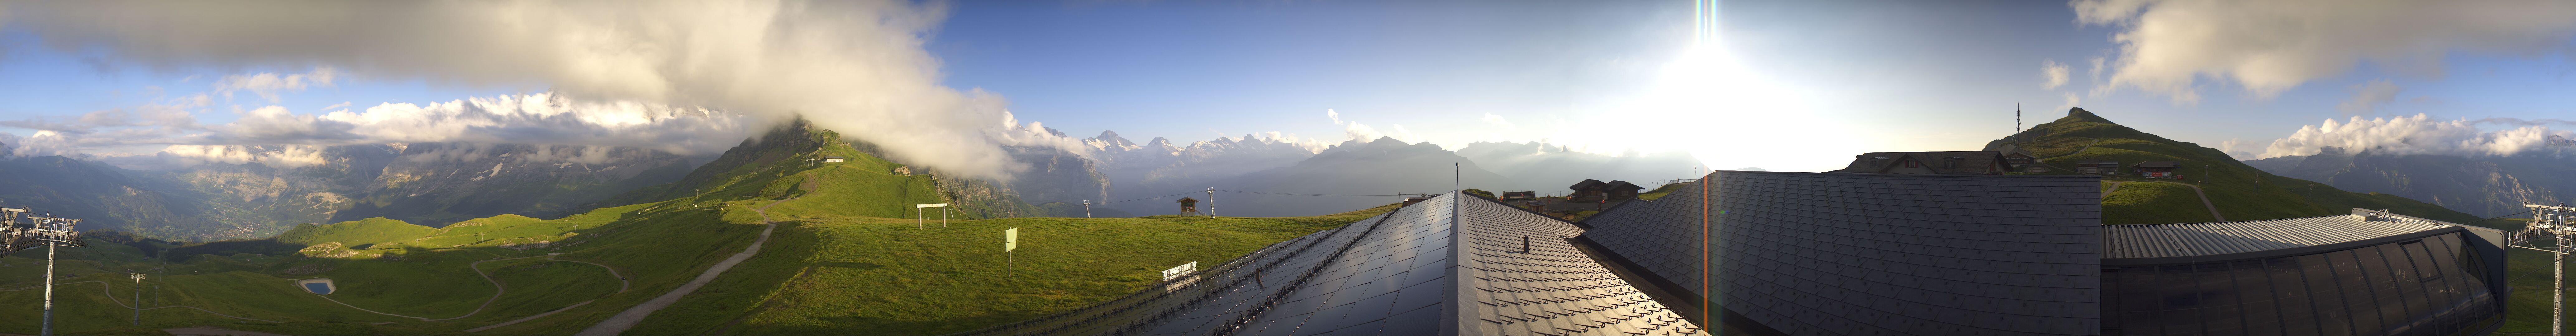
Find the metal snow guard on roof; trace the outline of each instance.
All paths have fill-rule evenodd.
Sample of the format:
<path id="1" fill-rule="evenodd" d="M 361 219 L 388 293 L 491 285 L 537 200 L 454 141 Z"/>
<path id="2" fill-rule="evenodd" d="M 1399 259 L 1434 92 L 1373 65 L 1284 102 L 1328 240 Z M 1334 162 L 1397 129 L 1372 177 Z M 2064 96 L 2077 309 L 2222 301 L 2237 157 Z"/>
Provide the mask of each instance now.
<path id="1" fill-rule="evenodd" d="M 2471 229 L 2458 224 L 2386 213 L 2378 210 L 2354 209 L 2352 214 L 2314 217 L 2205 223 L 2105 225 L 2102 233 L 2103 245 L 2102 255 L 2106 265 L 2133 265 L 2206 262 L 2302 254 L 2403 240 Z M 2475 228 L 2483 232 L 2493 229 Z"/>

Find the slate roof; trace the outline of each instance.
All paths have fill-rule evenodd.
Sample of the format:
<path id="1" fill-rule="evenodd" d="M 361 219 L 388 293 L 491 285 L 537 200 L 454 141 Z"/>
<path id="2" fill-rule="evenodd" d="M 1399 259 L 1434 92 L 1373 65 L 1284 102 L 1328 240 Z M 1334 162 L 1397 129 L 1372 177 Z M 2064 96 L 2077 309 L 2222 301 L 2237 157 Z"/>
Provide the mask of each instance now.
<path id="1" fill-rule="evenodd" d="M 1689 335 L 1703 332 L 1630 286 L 1559 237 L 1581 234 L 1579 226 L 1454 192 L 1349 225 L 1275 244 L 1238 259 L 1110 302 L 1040 318 L 956 335 L 1440 335 Z M 1525 253 L 1520 237 L 1534 237 Z"/>
<path id="2" fill-rule="evenodd" d="M 1700 296 L 1713 298 L 1729 312 L 1791 335 L 2087 335 L 2100 333 L 2100 239 L 2098 177 L 2077 175 L 1916 175 L 1719 171 L 1658 200 L 1631 202 L 1587 219 L 1586 239 Z M 1704 286 L 1709 264 L 1717 264 L 1717 284 Z M 1704 264 L 1702 252 L 1713 250 L 1718 256 Z M 1718 231 L 1701 240 L 1709 228 Z"/>
<path id="3" fill-rule="evenodd" d="M 2455 228 L 2457 224 L 2419 218 L 2379 213 L 2375 210 L 2353 209 L 2354 214 L 2314 217 L 2207 223 L 2104 225 L 2103 259 L 2192 257 L 2293 250 L 2355 242 Z"/>
<path id="4" fill-rule="evenodd" d="M 1854 160 L 1843 169 L 1835 172 L 1852 173 L 1883 173 L 1900 166 L 1899 163 L 1908 160 L 1921 162 L 1924 168 L 1929 169 L 1938 174 L 1987 174 L 1991 172 L 1990 168 L 2003 165 L 2003 158 L 2001 153 L 1993 151 L 1936 151 L 1932 152 L 1872 152 L 1856 155 Z M 1955 166 L 1946 167 L 1941 163 L 1947 160 L 1959 160 Z"/>

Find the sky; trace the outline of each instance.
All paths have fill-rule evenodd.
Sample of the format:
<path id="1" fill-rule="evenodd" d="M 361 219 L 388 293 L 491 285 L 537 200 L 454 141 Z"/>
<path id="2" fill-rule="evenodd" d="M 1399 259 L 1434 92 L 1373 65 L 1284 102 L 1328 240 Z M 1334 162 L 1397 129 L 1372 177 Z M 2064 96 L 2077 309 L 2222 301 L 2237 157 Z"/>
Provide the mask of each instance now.
<path id="1" fill-rule="evenodd" d="M 1325 144 L 1384 135 L 1456 148 L 1478 141 L 1549 141 L 1603 153 L 1689 151 L 1715 169 L 1833 170 L 1861 151 L 1972 150 L 2012 132 L 2016 105 L 2028 125 L 2050 121 L 2076 105 L 2139 130 L 2227 151 L 2241 159 L 2307 154 L 2328 146 L 2471 155 L 2511 155 L 2569 133 L 2576 7 L 2550 1 L 1979 1 L 1973 2 L 1723 1 L 1704 13 L 1693 0 L 1669 1 L 1265 1 L 663 2 L 313 3 L 281 1 L 194 8 L 121 2 L 0 2 L 0 134 L 18 154 L 128 155 L 240 145 L 312 145 L 404 141 L 536 142 L 714 152 L 782 118 L 801 116 L 892 149 L 899 158 L 973 175 L 1008 172 L 995 145 L 1076 146 L 1033 129 L 1053 127 L 1081 139 L 1111 129 L 1136 142 L 1159 136 L 1183 142 L 1251 135 Z"/>

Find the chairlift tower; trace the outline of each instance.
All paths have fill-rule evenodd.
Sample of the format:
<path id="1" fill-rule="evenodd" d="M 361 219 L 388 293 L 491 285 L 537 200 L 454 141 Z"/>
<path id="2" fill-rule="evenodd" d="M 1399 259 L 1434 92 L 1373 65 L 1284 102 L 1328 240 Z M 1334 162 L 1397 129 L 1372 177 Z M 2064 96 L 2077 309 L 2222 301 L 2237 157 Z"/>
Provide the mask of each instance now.
<path id="1" fill-rule="evenodd" d="M 61 246 L 82 247 L 78 232 L 73 230 L 81 220 L 53 217 L 49 214 L 41 216 L 28 215 L 25 209 L 0 209 L 0 228 L 0 240 L 5 240 L 5 246 L 0 246 L 0 257 L 12 254 L 40 244 L 47 248 L 47 259 L 44 281 L 40 335 L 51 336 L 53 286 L 55 279 L 55 258 Z M 22 225 L 17 218 L 26 217 L 29 223 Z"/>
<path id="2" fill-rule="evenodd" d="M 2563 325 L 2565 294 L 2565 267 L 2567 255 L 2576 251 L 2576 242 L 2571 242 L 2576 236 L 2576 209 L 2561 203 L 2555 206 L 2532 204 L 2524 204 L 2532 209 L 2532 221 L 2522 229 L 2513 233 L 2507 240 L 2507 246 L 2550 252 L 2553 256 L 2553 289 L 2551 335 L 2564 335 Z"/>

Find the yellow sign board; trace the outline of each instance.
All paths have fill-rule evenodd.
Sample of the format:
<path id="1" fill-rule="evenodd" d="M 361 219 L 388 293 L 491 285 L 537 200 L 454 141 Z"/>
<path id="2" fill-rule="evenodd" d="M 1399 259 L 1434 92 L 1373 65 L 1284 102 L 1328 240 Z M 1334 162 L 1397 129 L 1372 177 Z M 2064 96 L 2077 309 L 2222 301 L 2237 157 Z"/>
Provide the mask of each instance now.
<path id="1" fill-rule="evenodd" d="M 1005 230 L 1005 251 L 1008 252 L 1016 249 L 1016 244 L 1017 228 L 1013 228 Z"/>

